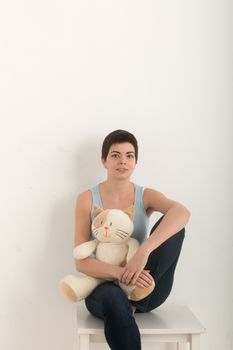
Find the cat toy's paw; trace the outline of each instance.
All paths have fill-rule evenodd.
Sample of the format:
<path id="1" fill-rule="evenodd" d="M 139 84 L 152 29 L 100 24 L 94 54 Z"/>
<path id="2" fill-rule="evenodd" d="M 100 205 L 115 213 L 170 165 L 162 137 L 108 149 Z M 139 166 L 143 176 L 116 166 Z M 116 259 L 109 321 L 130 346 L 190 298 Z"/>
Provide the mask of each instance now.
<path id="1" fill-rule="evenodd" d="M 149 287 L 145 288 L 141 288 L 136 286 L 133 291 L 132 291 L 128 297 L 128 299 L 133 301 L 137 301 L 141 300 L 145 298 L 149 295 L 150 295 L 153 290 L 154 290 L 155 286 L 154 280 L 153 282 Z"/>
<path id="2" fill-rule="evenodd" d="M 63 296 L 68 300 L 72 302 L 77 302 L 77 296 L 74 291 L 71 287 L 66 281 L 62 280 L 63 281 L 60 281 L 59 285 L 59 289 Z"/>

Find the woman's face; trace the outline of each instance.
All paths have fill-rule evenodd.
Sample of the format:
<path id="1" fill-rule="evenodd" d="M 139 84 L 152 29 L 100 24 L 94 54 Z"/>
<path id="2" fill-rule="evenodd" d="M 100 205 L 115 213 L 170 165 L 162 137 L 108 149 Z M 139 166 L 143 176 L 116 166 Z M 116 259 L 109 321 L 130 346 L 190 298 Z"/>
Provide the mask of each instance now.
<path id="1" fill-rule="evenodd" d="M 120 143 L 114 144 L 110 147 L 106 161 L 102 160 L 102 162 L 104 166 L 107 170 L 108 171 L 108 175 L 112 177 L 123 178 L 129 178 L 133 172 L 134 169 L 136 165 L 135 151 L 134 146 L 130 143 L 126 142 L 124 143 Z"/>

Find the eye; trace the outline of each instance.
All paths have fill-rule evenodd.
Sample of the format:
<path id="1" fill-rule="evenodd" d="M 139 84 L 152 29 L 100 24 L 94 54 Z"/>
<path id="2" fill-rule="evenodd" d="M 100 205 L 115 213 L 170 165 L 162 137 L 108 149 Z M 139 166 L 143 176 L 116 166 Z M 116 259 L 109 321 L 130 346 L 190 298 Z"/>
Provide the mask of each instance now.
<path id="1" fill-rule="evenodd" d="M 112 222 L 110 222 L 110 226 L 112 226 Z"/>
<path id="2" fill-rule="evenodd" d="M 101 221 L 101 226 L 103 223 L 103 221 Z"/>

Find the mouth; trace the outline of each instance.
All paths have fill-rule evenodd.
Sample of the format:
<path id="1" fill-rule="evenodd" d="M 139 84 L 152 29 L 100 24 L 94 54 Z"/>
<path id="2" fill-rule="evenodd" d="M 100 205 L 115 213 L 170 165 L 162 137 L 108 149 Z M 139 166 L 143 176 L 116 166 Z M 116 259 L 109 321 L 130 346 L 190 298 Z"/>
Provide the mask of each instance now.
<path id="1" fill-rule="evenodd" d="M 129 170 L 125 168 L 119 168 L 115 170 L 122 172 Z"/>

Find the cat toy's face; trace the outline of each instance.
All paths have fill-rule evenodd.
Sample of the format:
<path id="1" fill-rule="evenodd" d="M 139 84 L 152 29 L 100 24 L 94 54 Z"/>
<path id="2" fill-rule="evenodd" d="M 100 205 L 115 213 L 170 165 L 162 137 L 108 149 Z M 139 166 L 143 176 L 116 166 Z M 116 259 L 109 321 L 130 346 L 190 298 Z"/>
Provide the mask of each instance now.
<path id="1" fill-rule="evenodd" d="M 133 225 L 134 207 L 132 206 L 127 209 L 128 210 L 123 211 L 118 209 L 109 209 L 103 210 L 99 208 L 95 208 L 94 215 L 94 219 L 92 225 L 92 231 L 96 239 L 102 242 L 122 243 L 129 238 L 133 231 Z"/>

